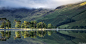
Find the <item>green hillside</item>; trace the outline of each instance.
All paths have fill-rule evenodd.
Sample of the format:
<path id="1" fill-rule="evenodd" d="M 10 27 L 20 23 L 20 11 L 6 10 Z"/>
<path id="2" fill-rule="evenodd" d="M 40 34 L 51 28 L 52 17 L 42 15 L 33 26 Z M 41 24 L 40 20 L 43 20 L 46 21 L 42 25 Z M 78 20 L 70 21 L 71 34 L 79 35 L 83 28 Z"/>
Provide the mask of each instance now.
<path id="1" fill-rule="evenodd" d="M 6 18 L 10 20 L 12 25 L 13 28 L 14 26 L 14 19 L 21 20 L 22 22 L 25 21 L 30 21 L 35 19 L 45 14 L 45 13 L 51 11 L 48 9 L 31 9 L 21 8 L 19 9 L 12 9 L 14 10 L 8 9 L 4 9 L 0 10 L 0 18 Z"/>
<path id="2" fill-rule="evenodd" d="M 41 21 L 46 23 L 47 24 L 51 23 L 52 24 L 55 26 L 57 26 L 59 28 L 86 28 L 86 2 L 83 2 L 79 3 L 71 4 L 60 6 L 53 10 L 45 9 L 26 9 L 24 8 L 8 10 L 10 9 L 4 9 L 0 10 L 0 18 L 6 18 L 10 20 L 12 25 L 13 28 L 14 26 L 14 22 L 13 24 L 14 20 L 15 19 L 23 21 L 21 22 L 26 21 L 30 21 L 37 20 L 35 21 L 40 22 Z"/>
<path id="3" fill-rule="evenodd" d="M 54 12 L 50 12 L 46 15 L 45 16 L 38 19 L 36 20 L 39 21 L 44 21 L 47 25 L 49 23 L 53 24 L 53 25 L 58 27 L 61 28 L 71 28 L 75 27 L 76 29 L 76 27 L 81 28 L 86 28 L 86 2 L 81 2 L 83 3 L 73 4 L 65 5 L 58 7 L 54 10 L 52 11 Z"/>

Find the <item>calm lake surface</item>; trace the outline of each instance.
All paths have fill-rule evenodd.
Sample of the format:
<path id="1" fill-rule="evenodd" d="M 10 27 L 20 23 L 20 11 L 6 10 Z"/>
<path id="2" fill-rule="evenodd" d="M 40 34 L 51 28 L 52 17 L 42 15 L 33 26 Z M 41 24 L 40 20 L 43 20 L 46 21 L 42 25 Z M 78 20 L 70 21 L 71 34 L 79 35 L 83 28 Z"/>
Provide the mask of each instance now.
<path id="1" fill-rule="evenodd" d="M 0 30 L 0 44 L 79 44 L 86 43 L 86 30 L 43 30 L 37 31 L 39 30 L 35 31 L 37 30 L 32 31 L 34 30 L 29 31 L 31 30 L 19 30 L 15 29 L 17 30 Z"/>

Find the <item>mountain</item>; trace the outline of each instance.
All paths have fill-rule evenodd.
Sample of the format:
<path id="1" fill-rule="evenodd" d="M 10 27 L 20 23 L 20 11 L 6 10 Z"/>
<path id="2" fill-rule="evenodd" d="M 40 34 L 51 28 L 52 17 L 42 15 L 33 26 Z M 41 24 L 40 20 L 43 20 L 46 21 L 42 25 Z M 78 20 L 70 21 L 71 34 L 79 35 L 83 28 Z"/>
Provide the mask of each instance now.
<path id="1" fill-rule="evenodd" d="M 14 27 L 14 22 L 13 24 L 14 20 L 14 19 L 21 20 L 23 23 L 24 19 L 26 21 L 30 21 L 44 15 L 45 14 L 47 14 L 45 13 L 51 11 L 48 9 L 40 9 L 42 8 L 38 9 L 32 9 L 20 8 L 16 8 L 18 9 L 15 8 L 13 9 L 1 9 L 0 12 L 0 18 L 6 18 L 10 20 L 12 24 L 12 27 Z"/>
<path id="2" fill-rule="evenodd" d="M 45 22 L 47 24 L 51 23 L 52 24 L 55 26 L 57 26 L 59 28 L 86 28 L 86 2 L 82 2 L 80 3 L 70 4 L 57 7 L 56 9 L 49 12 L 48 11 L 48 15 L 47 13 L 44 17 L 40 17 L 39 19 L 36 20 L 40 22 L 41 21 Z"/>
<path id="3" fill-rule="evenodd" d="M 14 22 L 13 24 L 14 20 L 15 19 L 23 21 L 21 22 L 26 21 L 30 21 L 37 20 L 35 21 L 40 22 L 41 21 L 46 23 L 47 24 L 51 23 L 53 25 L 58 27 L 59 28 L 86 28 L 86 2 L 82 2 L 78 3 L 65 5 L 60 6 L 53 10 L 45 9 L 39 8 L 41 9 L 32 9 L 20 8 L 14 9 L 16 8 L 12 9 L 0 9 L 0 18 L 6 18 L 10 20 L 12 24 L 12 27 L 14 27 Z"/>

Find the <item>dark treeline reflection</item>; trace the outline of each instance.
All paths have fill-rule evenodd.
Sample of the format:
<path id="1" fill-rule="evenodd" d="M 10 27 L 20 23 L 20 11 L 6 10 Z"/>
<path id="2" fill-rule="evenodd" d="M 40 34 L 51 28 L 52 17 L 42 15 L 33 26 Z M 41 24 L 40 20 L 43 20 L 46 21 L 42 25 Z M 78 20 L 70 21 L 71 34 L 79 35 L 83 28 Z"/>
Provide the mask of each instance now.
<path id="1" fill-rule="evenodd" d="M 53 32 L 51 31 L 15 31 L 15 38 L 13 39 L 21 38 L 22 35 L 24 38 L 30 37 L 33 38 L 40 37 L 44 37 L 46 34 L 50 36 Z"/>
<path id="2" fill-rule="evenodd" d="M 1 31 L 0 34 L 1 32 L 0 37 L 0 41 L 5 41 L 11 37 L 11 31 Z"/>
<path id="3" fill-rule="evenodd" d="M 15 33 L 15 36 L 11 36 L 15 39 L 17 39 L 22 37 L 25 38 L 30 37 L 30 38 L 43 37 L 46 35 L 51 36 L 53 32 L 54 34 L 54 31 L 53 31 L 15 31 L 14 35 Z M 11 31 L 1 31 L 0 34 L 1 32 L 0 37 L 1 42 L 2 41 L 5 41 L 10 38 L 11 34 Z"/>

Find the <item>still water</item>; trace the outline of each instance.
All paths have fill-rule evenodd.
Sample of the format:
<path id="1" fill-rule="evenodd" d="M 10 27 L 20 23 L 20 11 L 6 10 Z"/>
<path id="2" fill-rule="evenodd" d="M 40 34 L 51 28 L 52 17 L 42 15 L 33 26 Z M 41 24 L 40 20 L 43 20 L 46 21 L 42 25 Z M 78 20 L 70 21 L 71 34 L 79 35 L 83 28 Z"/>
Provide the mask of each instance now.
<path id="1" fill-rule="evenodd" d="M 31 30 L 12 30 L 14 31 L 10 30 L 0 30 L 0 44 L 81 44 L 86 43 L 86 31 L 84 30 L 57 30 L 59 31 L 55 30 L 43 30 L 37 31 L 39 30 L 35 31 L 37 30 L 32 31 L 34 30 L 30 31 Z"/>

